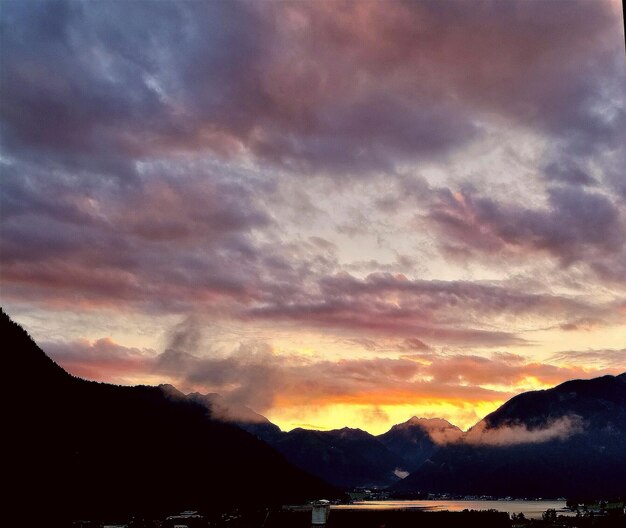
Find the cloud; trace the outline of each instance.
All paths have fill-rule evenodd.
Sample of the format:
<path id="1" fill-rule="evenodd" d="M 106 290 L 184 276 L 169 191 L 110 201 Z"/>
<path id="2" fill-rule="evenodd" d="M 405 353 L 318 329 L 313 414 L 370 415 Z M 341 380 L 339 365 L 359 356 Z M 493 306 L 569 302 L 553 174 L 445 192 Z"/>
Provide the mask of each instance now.
<path id="1" fill-rule="evenodd" d="M 446 420 L 439 418 L 421 418 L 413 417 L 408 421 L 413 425 L 418 425 L 429 434 L 428 435 L 433 442 L 440 445 L 457 442 L 462 438 L 464 433 L 457 427 L 453 425 Z"/>
<path id="2" fill-rule="evenodd" d="M 555 385 L 569 378 L 587 377 L 588 373 L 583 367 L 571 363 L 562 366 L 546 363 L 530 361 L 519 356 L 508 354 L 503 355 L 496 353 L 491 358 L 469 354 L 451 354 L 446 356 L 443 361 L 434 361 L 429 367 L 429 372 L 435 381 L 442 383 L 496 386 L 515 386 L 523 383 L 528 379 L 536 379 L 547 385 Z"/>
<path id="3" fill-rule="evenodd" d="M 425 352 L 431 350 L 431 347 L 419 339 L 415 338 L 408 338 L 404 340 L 404 346 L 409 350 L 413 350 Z"/>
<path id="4" fill-rule="evenodd" d="M 195 400 L 210 409 L 211 416 L 222 421 L 233 422 L 260 423 L 268 423 L 267 418 L 253 411 L 249 408 L 221 395 L 216 393 L 203 394 L 195 392 L 188 395 Z"/>
<path id="5" fill-rule="evenodd" d="M 618 209 L 606 195 L 581 188 L 551 187 L 548 191 L 548 205 L 544 208 L 534 208 L 500 203 L 488 197 L 478 195 L 471 189 L 454 193 L 446 189 L 440 191 L 430 207 L 429 218 L 444 236 L 444 244 L 459 244 L 471 250 L 492 255 L 508 251 L 523 251 L 546 252 L 559 258 L 565 266 L 579 260 L 594 259 L 610 256 L 620 252 L 623 246 L 625 228 Z"/>
<path id="6" fill-rule="evenodd" d="M 266 200 L 276 196 L 273 184 L 241 176 L 237 171 L 223 173 L 215 164 L 161 161 L 142 164 L 140 179 L 122 193 L 118 183 L 102 188 L 89 181 L 76 185 L 63 174 L 44 175 L 40 168 L 25 166 L 23 175 L 11 169 L 2 183 L 6 192 L 1 194 L 3 223 L 0 232 L 3 293 L 6 298 L 56 307 L 80 306 L 84 309 L 111 306 L 124 310 L 184 313 L 199 311 L 244 322 L 272 322 L 289 326 L 295 323 L 352 338 L 365 332 L 371 336 L 395 335 L 430 343 L 496 346 L 525 342 L 512 330 L 494 327 L 494 320 L 512 316 L 554 320 L 554 325 L 598 317 L 606 308 L 575 297 L 522 291 L 518 285 L 496 282 L 425 280 L 387 272 L 372 273 L 362 278 L 342 271 L 337 246 L 319 237 L 289 239 L 281 235 L 282 227 Z M 610 236 L 600 241 L 583 231 L 590 244 L 611 246 Z M 58 199 L 50 199 L 57 184 Z M 611 219 L 610 208 L 602 218 Z M 594 202 L 588 209 L 600 210 Z M 575 235 L 567 247 L 574 247 Z"/>
<path id="7" fill-rule="evenodd" d="M 172 328 L 168 333 L 167 344 L 165 348 L 166 352 L 171 351 L 174 353 L 182 351 L 189 353 L 194 353 L 200 349 L 202 336 L 201 323 L 197 317 L 190 315 L 185 318 Z"/>
<path id="8" fill-rule="evenodd" d="M 626 349 L 615 349 L 595 350 L 591 349 L 589 350 L 573 350 L 560 352 L 551 356 L 548 361 L 558 364 L 569 364 L 574 363 L 592 366 L 595 368 L 608 368 L 615 369 L 617 372 L 626 370 Z"/>
<path id="9" fill-rule="evenodd" d="M 45 179 L 39 172 L 9 173 L 3 181 L 3 225 L 0 234 L 2 245 L 2 276 L 6 296 L 27 297 L 52 304 L 71 304 L 82 298 L 93 305 L 151 305 L 153 309 L 166 305 L 174 309 L 221 298 L 246 299 L 256 295 L 250 282 L 259 274 L 255 260 L 258 251 L 251 239 L 252 232 L 271 223 L 268 214 L 254 199 L 257 190 L 252 183 L 237 181 L 212 172 L 210 168 L 187 166 L 183 185 L 174 175 L 162 174 L 171 166 L 143 168 L 145 181 L 118 194 L 119 188 L 110 189 L 73 186 L 62 176 L 53 174 Z M 50 199 L 54 182 L 58 184 L 59 199 Z"/>
<path id="10" fill-rule="evenodd" d="M 308 326 L 376 333 L 383 335 L 405 336 L 409 339 L 424 339 L 430 342 L 443 342 L 465 345 L 499 346 L 509 344 L 520 344 L 524 341 L 513 333 L 485 327 L 482 322 L 498 317 L 573 318 L 575 313 L 581 316 L 598 312 L 601 308 L 588 305 L 581 299 L 556 295 L 529 293 L 498 283 L 409 279 L 403 275 L 386 273 L 373 273 L 362 279 L 343 272 L 318 279 L 319 291 L 290 297 L 288 301 L 270 302 L 250 308 L 246 313 L 249 317 L 279 321 L 298 321 Z"/>
<path id="11" fill-rule="evenodd" d="M 570 331 L 574 331 L 581 330 L 590 331 L 597 327 L 601 322 L 595 319 L 589 318 L 582 318 L 580 319 L 561 324 L 560 327 L 563 330 Z"/>
<path id="12" fill-rule="evenodd" d="M 546 167 L 544 175 L 547 180 L 565 183 L 577 186 L 596 186 L 598 182 L 579 164 L 569 162 L 560 164 L 553 162 Z"/>
<path id="13" fill-rule="evenodd" d="M 260 413 L 279 407 L 320 407 L 337 404 L 367 405 L 362 421 L 379 421 L 386 414 L 382 406 L 405 405 L 424 405 L 445 402 L 453 406 L 477 405 L 486 402 L 501 402 L 511 397 L 529 378 L 544 386 L 557 384 L 571 378 L 587 378 L 608 373 L 619 373 L 619 369 L 606 366 L 584 369 L 572 366 L 528 362 L 519 356 L 507 353 L 496 353 L 489 357 L 454 355 L 433 351 L 427 352 L 427 362 L 422 356 L 380 357 L 331 360 L 279 353 L 267 342 L 244 342 L 232 350 L 218 350 L 206 345 L 202 321 L 191 316 L 170 330 L 164 350 L 160 353 L 124 347 L 106 338 L 93 342 L 84 340 L 67 343 L 45 343 L 43 348 L 72 373 L 101 381 L 120 382 L 145 379 L 171 383 L 185 392 L 219 393 L 226 405 L 249 407 Z M 442 425 L 433 422 L 428 424 L 439 441 L 449 441 L 455 436 Z"/>
<path id="14" fill-rule="evenodd" d="M 7 155 L 3 158 L 2 207 L 3 278 L 10 296 L 62 303 L 64 287 L 75 293 L 64 277 L 76 275 L 80 298 L 111 291 L 110 299 L 90 299 L 90 303 L 136 300 L 154 305 L 158 302 L 144 291 L 164 288 L 159 297 L 177 305 L 231 295 L 245 302 L 260 295 L 255 279 L 265 280 L 262 266 L 282 265 L 289 275 L 280 283 L 285 296 L 302 277 L 288 255 L 269 255 L 282 227 L 269 206 L 279 175 L 295 178 L 322 171 L 340 182 L 383 170 L 394 175 L 402 163 L 440 159 L 484 134 L 480 123 L 493 114 L 522 126 L 535 126 L 559 139 L 570 155 L 578 143 L 606 143 L 621 123 L 610 81 L 618 77 L 613 38 L 622 34 L 611 2 L 572 1 L 567 12 L 539 2 L 512 2 L 509 8 L 490 1 L 442 7 L 438 2 L 384 4 L 368 1 L 318 5 L 275 2 L 261 9 L 246 1 L 201 5 L 191 2 L 146 6 L 94 5 L 80 2 L 10 2 L 3 10 L 3 97 L 0 104 Z M 614 267 L 602 265 L 602 257 L 613 251 L 622 232 L 612 203 L 597 191 L 551 189 L 548 209 L 525 209 L 464 190 L 465 209 L 442 191 L 431 207 L 430 218 L 443 234 L 448 248 L 461 241 L 474 249 L 543 248 L 570 263 L 591 250 L 598 270 L 608 276 Z M 588 181 L 586 167 L 556 154 L 545 170 L 558 180 Z M 374 259 L 364 263 L 381 271 L 413 271 L 410 255 L 388 266 Z M 251 160 L 260 169 L 262 181 L 248 178 Z M 263 231 L 269 243 L 261 247 L 252 240 L 255 231 Z M 159 267 L 156 261 L 174 261 L 169 271 Z M 266 290 L 279 290 L 275 280 Z M 213 168 L 202 164 L 209 156 Z"/>
<path id="15" fill-rule="evenodd" d="M 563 440 L 583 431 L 584 424 L 581 418 L 575 414 L 571 416 L 565 416 L 552 420 L 544 426 L 537 428 L 529 428 L 524 424 L 512 424 L 495 428 L 489 428 L 483 420 L 463 435 L 462 442 L 474 445 L 505 446 L 534 443 L 543 443 L 554 440 Z"/>
<path id="16" fill-rule="evenodd" d="M 157 152 L 184 152 L 208 149 L 225 157 L 247 153 L 279 165 L 299 169 L 352 171 L 394 167 L 397 161 L 435 156 L 474 139 L 480 132 L 475 115 L 494 113 L 580 141 L 603 132 L 607 125 L 590 100 L 617 67 L 612 39 L 620 38 L 621 28 L 612 3 L 572 1 L 566 12 L 552 4 L 516 1 L 505 8 L 493 1 L 447 6 L 431 1 L 417 3 L 365 1 L 324 4 L 271 3 L 261 8 L 245 1 L 202 5 L 191 2 L 157 5 L 101 6 L 72 2 L 8 4 L 3 14 L 8 31 L 3 32 L 4 66 L 3 113 L 10 145 L 81 157 L 87 153 L 101 158 L 142 157 Z"/>
<path id="17" fill-rule="evenodd" d="M 291 405 L 322 405 L 326 403 L 364 403 L 378 406 L 441 398 L 460 401 L 466 399 L 487 400 L 504 396 L 500 393 L 480 388 L 429 383 L 415 379 L 424 372 L 424 366 L 409 359 L 390 359 L 384 358 L 316 361 L 299 356 L 277 355 L 268 344 L 249 342 L 226 354 L 210 350 L 192 350 L 199 344 L 198 337 L 202 327 L 195 321 L 189 318 L 172 330 L 168 346 L 159 354 L 145 353 L 118 345 L 107 339 L 91 342 L 84 340 L 64 344 L 44 344 L 44 348 L 57 360 L 73 373 L 102 381 L 116 381 L 144 376 L 173 384 L 185 391 L 218 392 L 229 402 L 239 405 L 247 405 L 258 411 L 263 412 L 280 402 Z M 368 411 L 370 421 L 380 411 Z"/>
<path id="18" fill-rule="evenodd" d="M 197 318 L 187 317 L 171 331 L 165 350 L 155 358 L 154 362 L 146 367 L 181 384 L 186 388 L 201 387 L 206 393 L 207 388 L 218 390 L 231 404 L 238 405 L 254 404 L 254 408 L 264 410 L 271 407 L 274 402 L 274 395 L 282 379 L 283 375 L 270 346 L 264 343 L 243 343 L 228 356 L 205 354 L 202 358 L 195 354 L 200 350 L 202 335 L 201 323 Z"/>
<path id="19" fill-rule="evenodd" d="M 265 341 L 231 338 L 229 355 L 202 349 L 192 318 L 171 333 L 169 345 L 158 355 L 92 339 L 51 349 L 74 371 L 92 377 L 131 379 L 149 372 L 192 387 L 220 390 L 237 402 L 268 408 L 281 399 L 297 403 L 376 400 L 379 404 L 442 398 L 480 400 L 504 398 L 509 392 L 486 387 L 489 379 L 505 386 L 533 377 L 547 384 L 589 373 L 580 367 L 455 351 L 530 345 L 530 330 L 570 331 L 623 322 L 622 288 L 626 282 L 626 188 L 624 182 L 623 32 L 616 2 L 571 0 L 566 11 L 556 2 L 482 0 L 474 2 L 269 2 L 261 8 L 252 2 L 103 3 L 98 2 L 6 2 L 1 11 L 2 64 L 0 110 L 3 153 L 0 162 L 0 274 L 3 302 L 49 312 L 115 310 L 117 317 L 191 314 L 237 325 L 253 334 L 258 328 L 336 338 L 374 356 L 393 350 L 406 356 L 326 362 L 282 357 Z M 514 153 L 494 165 L 488 155 L 479 171 L 468 163 L 477 147 L 495 139 L 498 147 Z M 532 167 L 520 174 L 513 158 L 531 150 Z M 440 354 L 439 346 L 454 347 L 449 354 Z M 510 130 L 515 140 L 498 137 Z"/>
<path id="20" fill-rule="evenodd" d="M 77 376 L 89 379 L 121 382 L 129 377 L 142 376 L 147 375 L 147 367 L 156 355 L 156 351 L 131 347 L 125 347 L 116 343 L 109 337 L 91 341 L 84 339 L 71 342 L 48 342 L 43 344 L 45 351 L 71 373 Z"/>

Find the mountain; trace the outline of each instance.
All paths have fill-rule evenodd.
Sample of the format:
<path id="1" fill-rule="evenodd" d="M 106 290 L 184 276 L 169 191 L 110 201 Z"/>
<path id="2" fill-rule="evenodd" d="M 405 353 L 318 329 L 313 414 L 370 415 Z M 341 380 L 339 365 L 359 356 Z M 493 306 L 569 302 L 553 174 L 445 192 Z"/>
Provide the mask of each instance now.
<path id="1" fill-rule="evenodd" d="M 400 456 L 403 462 L 403 467 L 408 471 L 413 471 L 422 465 L 438 448 L 438 442 L 458 440 L 463 432 L 457 427 L 442 419 L 430 419 L 413 417 L 406 422 L 394 426 L 387 432 L 377 436 L 378 440 L 390 450 Z"/>
<path id="2" fill-rule="evenodd" d="M 12 322 L 4 312 L 0 312 L 0 332 L 4 346 L 3 393 L 3 411 L 5 439 L 3 474 L 10 486 L 9 507 L 35 525 L 37 515 L 50 526 L 52 520 L 138 515 L 162 515 L 191 508 L 209 511 L 235 505 L 276 504 L 313 498 L 338 496 L 335 489 L 291 465 L 271 447 L 237 427 L 211 418 L 205 406 L 191 400 L 171 387 L 127 387 L 87 381 L 71 376 L 49 358 L 20 326 Z"/>
<path id="3" fill-rule="evenodd" d="M 626 373 L 619 376 L 606 376 L 589 380 L 573 380 L 547 390 L 523 393 L 513 398 L 473 427 L 458 441 L 444 445 L 416 470 L 392 489 L 399 493 L 432 492 L 445 492 L 462 494 L 540 497 L 574 496 L 604 497 L 626 495 Z"/>
<path id="4" fill-rule="evenodd" d="M 492 413 L 485 417 L 484 421 L 488 428 L 496 428 L 506 425 L 521 423 L 532 429 L 542 428 L 555 419 L 565 416 L 579 416 L 585 420 L 591 429 L 610 427 L 617 427 L 623 432 L 626 428 L 626 373 L 616 376 L 605 376 L 588 380 L 570 380 L 548 390 L 526 392 L 514 397 Z"/>
<path id="5" fill-rule="evenodd" d="M 346 428 L 328 431 L 321 431 L 298 428 L 288 432 L 283 432 L 265 417 L 245 406 L 234 404 L 217 394 L 211 393 L 207 394 L 191 393 L 189 398 L 204 405 L 210 410 L 213 417 L 235 425 L 256 436 L 277 450 L 292 464 L 336 486 L 343 488 L 369 487 L 376 488 L 386 487 L 398 481 L 399 477 L 396 471 L 404 471 L 405 466 L 402 455 L 386 447 L 380 439 L 363 430 Z"/>
<path id="6" fill-rule="evenodd" d="M 403 466 L 402 458 L 388 449 L 374 436 L 359 429 L 346 428 L 328 431 L 317 431 L 297 428 L 268 441 L 293 464 L 333 484 L 344 488 L 363 487 L 386 487 L 400 479 L 395 473 L 397 469 L 402 470 Z"/>
<path id="7" fill-rule="evenodd" d="M 342 488 L 391 486 L 398 495 L 421 495 L 425 492 L 452 493 L 473 495 L 520 496 L 537 497 L 618 495 L 626 493 L 626 416 L 626 373 L 619 376 L 607 376 L 595 379 L 570 381 L 548 390 L 523 393 L 513 398 L 465 433 L 445 420 L 414 417 L 378 436 L 356 429 L 347 428 L 331 431 L 316 431 L 301 429 L 284 432 L 264 417 L 248 408 L 233 405 L 215 394 L 190 396 L 211 409 L 214 416 L 238 425 L 274 447 L 291 463 Z M 405 480 L 399 480 L 404 471 L 412 472 Z"/>

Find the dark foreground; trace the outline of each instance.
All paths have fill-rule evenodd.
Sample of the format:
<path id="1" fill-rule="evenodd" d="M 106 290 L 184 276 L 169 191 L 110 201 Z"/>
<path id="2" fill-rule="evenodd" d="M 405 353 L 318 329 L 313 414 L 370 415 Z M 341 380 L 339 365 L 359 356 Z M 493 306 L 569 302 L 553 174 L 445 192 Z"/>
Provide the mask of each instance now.
<path id="1" fill-rule="evenodd" d="M 489 528 L 510 528 L 511 524 L 508 514 L 501 512 L 429 512 L 410 510 L 380 511 L 333 510 L 328 520 L 327 528 L 357 527 L 362 528 L 401 528 L 405 527 L 438 528 L 480 527 Z M 270 528 L 289 528 L 310 527 L 311 517 L 309 512 L 280 512 L 270 517 L 266 526 Z"/>
<path id="2" fill-rule="evenodd" d="M 554 516 L 538 520 L 529 520 L 515 516 L 512 520 L 507 513 L 494 511 L 430 512 L 412 509 L 379 511 L 365 510 L 332 510 L 325 528 L 530 528 L 624 528 L 626 524 L 626 517 L 622 515 L 566 517 L 562 516 Z M 272 510 L 256 509 L 243 512 L 238 510 L 225 514 L 199 515 L 192 518 L 170 517 L 162 520 L 150 521 L 136 519 L 130 522 L 86 522 L 72 524 L 73 528 L 101 528 L 106 525 L 123 526 L 127 528 L 173 528 L 177 526 L 185 526 L 189 528 L 311 528 L 311 510 Z M 40 526 L 55 526 L 50 523 Z"/>
<path id="3" fill-rule="evenodd" d="M 541 520 L 512 520 L 507 513 L 492 511 L 432 512 L 409 510 L 376 511 L 332 510 L 326 528 L 344 528 L 348 527 L 369 528 L 487 528 L 554 528 L 558 527 L 577 528 L 624 528 L 626 524 L 626 517 L 561 517 L 547 521 Z M 311 519 L 309 512 L 289 512 L 281 511 L 269 516 L 265 525 L 269 528 L 309 528 Z M 248 528 L 248 524 L 231 524 L 235 527 Z"/>

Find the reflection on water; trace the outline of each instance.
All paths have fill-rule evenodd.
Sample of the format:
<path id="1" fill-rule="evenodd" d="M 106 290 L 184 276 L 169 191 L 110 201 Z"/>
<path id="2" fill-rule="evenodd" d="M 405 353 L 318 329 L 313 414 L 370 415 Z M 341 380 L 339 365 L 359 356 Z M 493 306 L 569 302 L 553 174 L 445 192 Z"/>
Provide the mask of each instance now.
<path id="1" fill-rule="evenodd" d="M 386 501 L 375 501 L 357 502 L 346 505 L 332 505 L 333 509 L 393 510 L 402 509 L 419 509 L 431 511 L 462 511 L 466 509 L 471 510 L 495 510 L 510 513 L 523 513 L 527 518 L 540 519 L 545 511 L 553 508 L 557 513 L 566 515 L 570 514 L 569 510 L 565 510 L 566 501 L 544 500 L 535 501 L 513 500 L 414 500 L 400 501 L 388 500 Z"/>

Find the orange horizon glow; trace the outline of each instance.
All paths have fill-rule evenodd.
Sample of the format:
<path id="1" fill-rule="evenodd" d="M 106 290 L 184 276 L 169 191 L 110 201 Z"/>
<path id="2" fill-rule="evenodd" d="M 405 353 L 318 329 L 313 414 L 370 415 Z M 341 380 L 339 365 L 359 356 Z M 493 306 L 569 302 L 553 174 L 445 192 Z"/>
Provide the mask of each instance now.
<path id="1" fill-rule="evenodd" d="M 262 415 L 285 431 L 300 428 L 322 430 L 340 429 L 346 427 L 362 429 L 376 435 L 386 432 L 394 425 L 405 422 L 414 416 L 420 418 L 441 418 L 466 431 L 515 395 L 531 390 L 544 390 L 574 377 L 590 378 L 608 373 L 619 374 L 619 369 L 591 369 L 574 368 L 542 379 L 537 376 L 528 375 L 510 384 L 463 386 L 457 386 L 456 390 L 470 390 L 483 395 L 474 397 L 442 393 L 441 389 L 427 385 L 420 390 L 418 385 L 413 389 L 374 388 L 366 391 L 354 391 L 350 393 L 333 394 L 321 385 L 314 388 L 310 385 L 301 387 L 290 385 L 276 393 L 270 405 L 263 408 L 256 407 L 254 402 L 249 402 L 248 407 Z M 185 393 L 196 392 L 220 392 L 219 388 L 190 384 L 179 378 L 164 376 L 147 368 L 144 363 L 147 353 L 138 351 L 133 358 L 105 363 L 82 364 L 78 361 L 69 361 L 59 357 L 59 363 L 72 374 L 89 379 L 126 385 L 144 384 L 151 385 L 169 383 Z M 116 346 L 111 339 L 101 339 L 90 346 Z M 529 363 L 525 367 L 536 368 L 541 365 Z M 348 360 L 343 360 L 339 364 L 348 364 Z"/>

